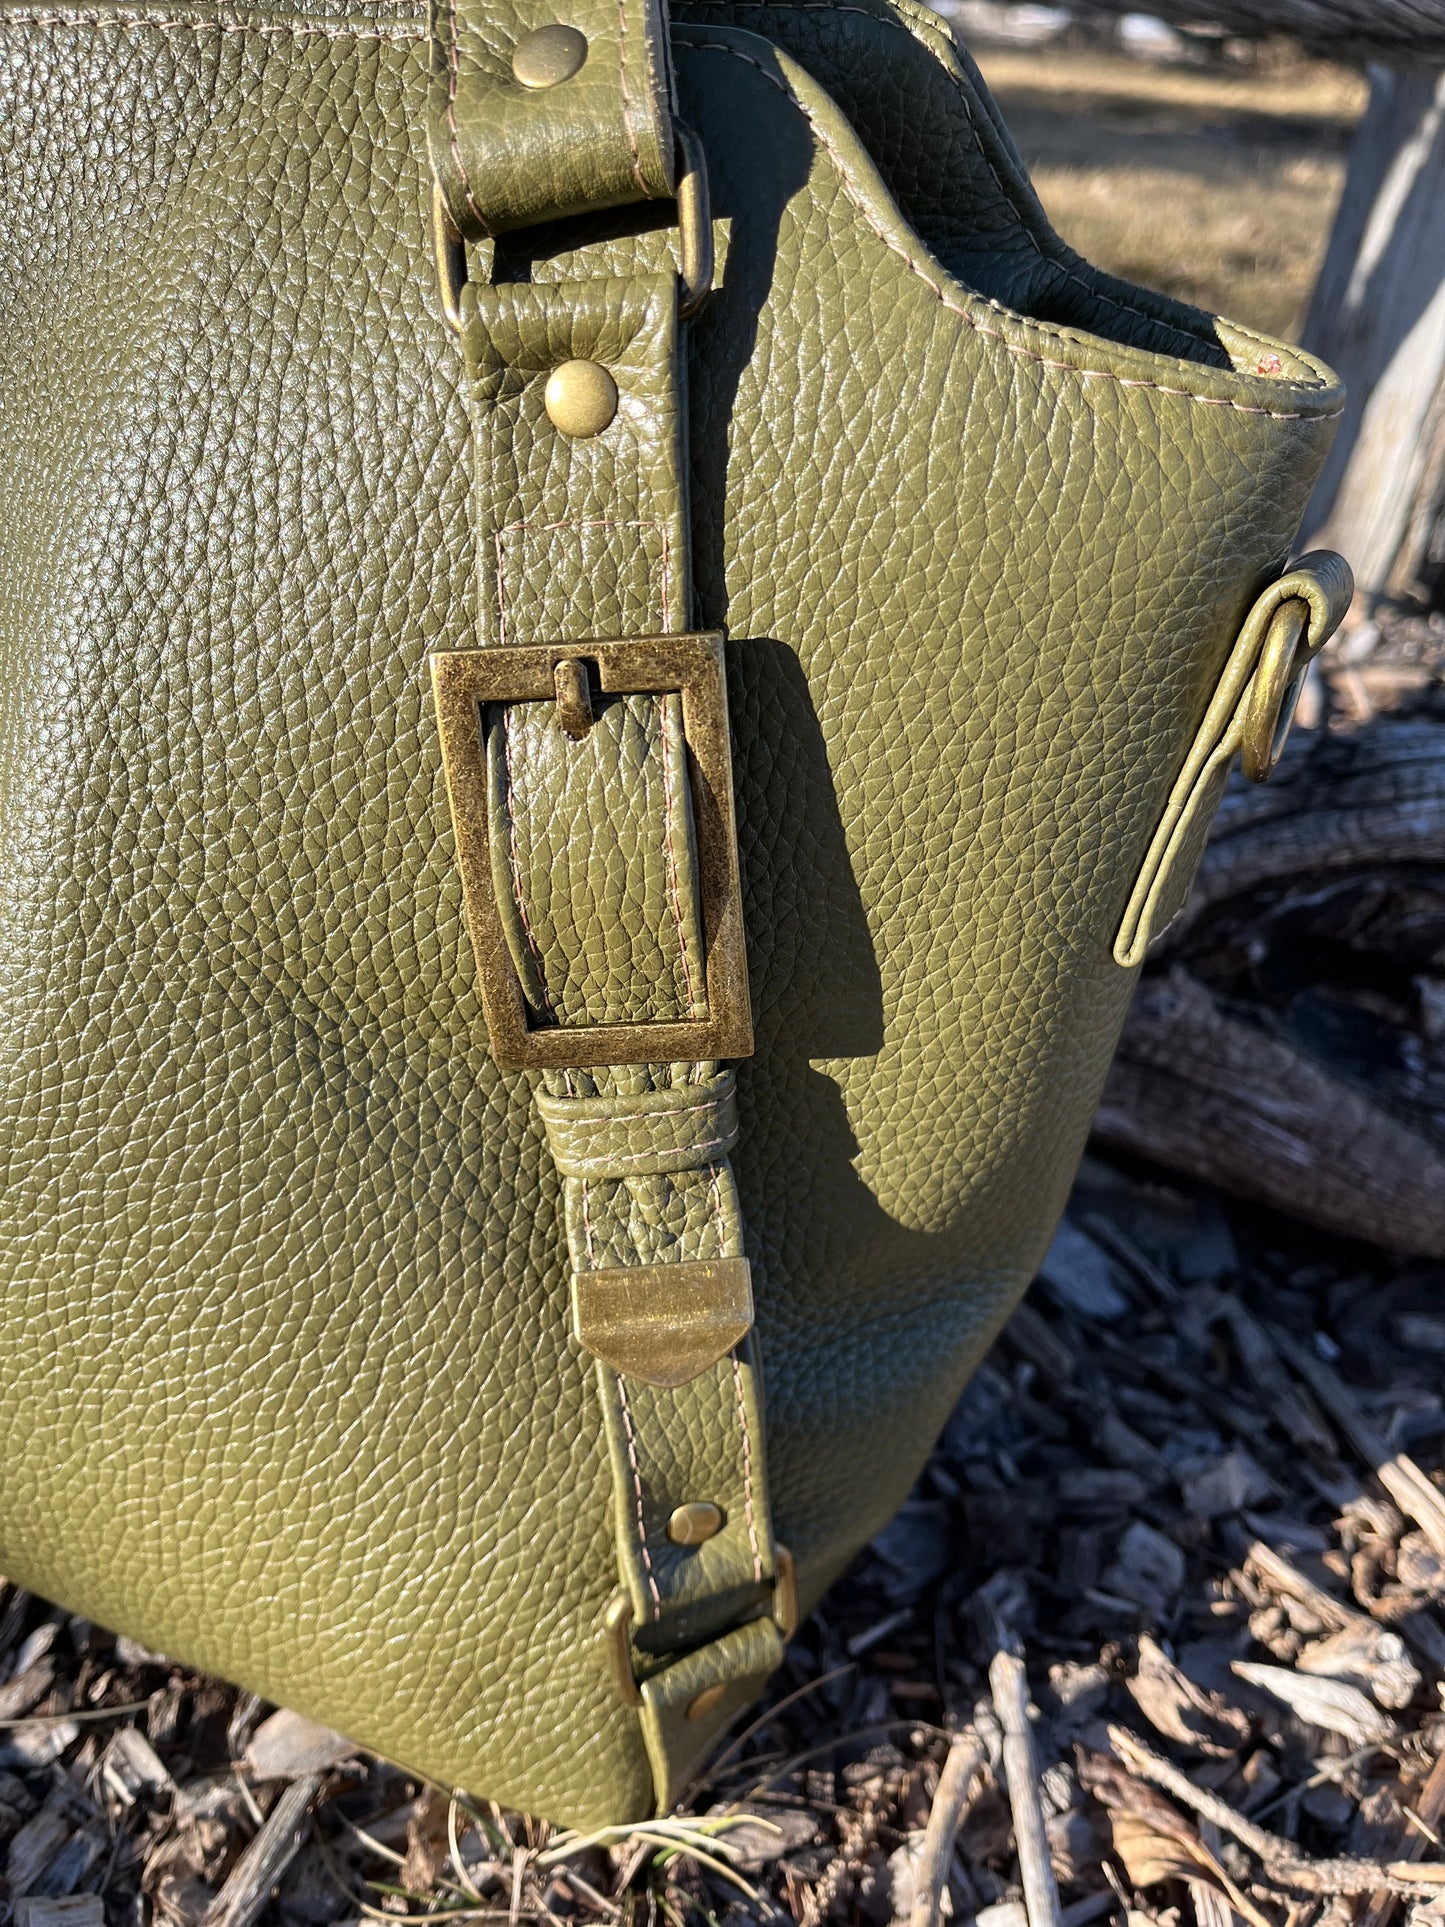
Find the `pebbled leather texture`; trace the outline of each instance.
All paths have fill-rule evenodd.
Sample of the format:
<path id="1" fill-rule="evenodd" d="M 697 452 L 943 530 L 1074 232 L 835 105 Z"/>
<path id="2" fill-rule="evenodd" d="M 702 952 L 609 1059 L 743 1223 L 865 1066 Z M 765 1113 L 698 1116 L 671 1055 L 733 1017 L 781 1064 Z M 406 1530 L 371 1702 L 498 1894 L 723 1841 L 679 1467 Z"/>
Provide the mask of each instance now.
<path id="1" fill-rule="evenodd" d="M 78 1610 L 315 1715 L 444 1781 L 584 1825 L 644 1814 L 654 1799 L 645 1725 L 615 1690 L 599 1625 L 618 1580 L 608 1429 L 594 1364 L 571 1337 L 564 1198 L 527 1077 L 499 1075 L 486 1052 L 423 665 L 429 649 L 469 647 L 490 617 L 479 592 L 462 360 L 439 315 L 428 245 L 428 22 L 406 4 L 0 6 L 0 1112 L 7 1207 L 0 1229 L 0 1569 Z M 1342 402 L 1331 374 L 1291 349 L 1100 277 L 1051 237 L 991 107 L 943 28 L 903 5 L 677 7 L 678 105 L 709 153 L 722 286 L 686 330 L 694 626 L 726 628 L 757 1055 L 737 1070 L 735 1175 L 766 1373 L 767 1488 L 807 1606 L 905 1496 L 938 1426 L 1048 1244 L 1134 981 L 1110 950 L 1162 813 L 1248 610 L 1286 556 Z M 516 288 L 667 274 L 676 254 L 665 208 L 531 229 L 474 252 L 473 279 Z M 654 1718 L 674 1721 L 697 1683 L 672 1666 Z M 777 1655 L 767 1621 L 744 1656 L 760 1680 Z"/>
<path id="2" fill-rule="evenodd" d="M 433 164 L 449 218 L 459 233 L 476 240 L 565 215 L 670 195 L 675 182 L 670 65 L 661 0 L 568 0 L 561 14 L 544 0 L 432 0 L 434 52 L 428 123 Z M 560 20 L 583 34 L 588 48 L 580 71 L 559 84 L 535 90 L 518 83 L 512 71 L 512 52 L 528 34 Z"/>

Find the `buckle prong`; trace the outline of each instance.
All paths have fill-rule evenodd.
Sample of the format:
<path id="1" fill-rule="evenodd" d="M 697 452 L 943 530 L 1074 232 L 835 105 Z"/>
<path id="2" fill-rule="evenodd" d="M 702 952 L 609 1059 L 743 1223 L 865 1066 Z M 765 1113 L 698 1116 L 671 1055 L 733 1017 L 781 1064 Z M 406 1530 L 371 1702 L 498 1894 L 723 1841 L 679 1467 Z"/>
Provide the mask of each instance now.
<path id="1" fill-rule="evenodd" d="M 437 651 L 429 658 L 450 807 L 480 992 L 494 1059 L 502 1069 L 587 1068 L 634 1063 L 666 1063 L 737 1059 L 752 1055 L 753 1041 L 736 830 L 722 636 L 693 634 L 623 640 L 582 640 L 553 645 Z M 590 722 L 592 673 L 601 695 L 679 694 L 697 852 L 707 1016 L 680 1020 L 534 1027 L 495 896 L 488 827 L 488 793 L 482 711 L 490 704 L 554 702 L 568 735 L 583 736 Z"/>

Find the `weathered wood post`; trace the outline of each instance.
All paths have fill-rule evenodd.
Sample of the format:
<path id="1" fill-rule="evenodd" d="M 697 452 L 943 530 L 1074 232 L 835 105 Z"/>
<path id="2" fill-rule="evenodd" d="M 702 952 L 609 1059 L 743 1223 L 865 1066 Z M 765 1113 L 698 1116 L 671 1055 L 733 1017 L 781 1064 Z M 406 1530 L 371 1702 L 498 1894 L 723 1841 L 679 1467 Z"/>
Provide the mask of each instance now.
<path id="1" fill-rule="evenodd" d="M 1150 0 L 1150 11 L 1180 23 L 1203 17 L 1240 34 L 1289 31 L 1323 54 L 1370 61 L 1371 98 L 1352 147 L 1343 195 L 1302 338 L 1345 377 L 1353 401 L 1305 524 L 1307 540 L 1337 547 L 1350 558 L 1360 588 L 1353 619 L 1367 618 L 1381 597 L 1445 591 L 1445 0 Z M 1124 0 L 1100 0 L 1104 11 L 1126 11 Z"/>
<path id="2" fill-rule="evenodd" d="M 1303 340 L 1343 374 L 1353 401 L 1318 487 L 1307 526 L 1312 539 L 1340 548 L 1352 561 L 1359 587 L 1357 613 L 1367 615 L 1381 595 L 1410 593 L 1426 574 L 1445 502 L 1445 69 L 1374 66 L 1370 69 L 1371 98 L 1354 140 L 1342 199 L 1304 330 Z"/>

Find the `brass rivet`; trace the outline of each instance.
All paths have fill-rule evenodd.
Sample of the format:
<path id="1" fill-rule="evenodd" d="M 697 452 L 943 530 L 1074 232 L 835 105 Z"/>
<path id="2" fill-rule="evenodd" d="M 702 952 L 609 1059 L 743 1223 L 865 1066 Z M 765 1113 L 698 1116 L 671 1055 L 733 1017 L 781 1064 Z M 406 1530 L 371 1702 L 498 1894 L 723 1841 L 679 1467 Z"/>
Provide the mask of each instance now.
<path id="1" fill-rule="evenodd" d="M 679 1505 L 670 1515 L 667 1528 L 669 1538 L 679 1546 L 692 1546 L 702 1544 L 716 1534 L 724 1523 L 724 1516 L 720 1508 L 711 1502 L 700 1501 Z"/>
<path id="2" fill-rule="evenodd" d="M 614 419 L 618 405 L 618 391 L 611 374 L 597 363 L 586 360 L 569 360 L 554 369 L 545 386 L 544 403 L 548 416 L 559 431 L 572 438 L 588 438 L 601 433 Z"/>
<path id="3" fill-rule="evenodd" d="M 531 90 L 545 90 L 569 80 L 581 69 L 587 59 L 588 45 L 586 37 L 575 27 L 552 23 L 529 33 L 514 48 L 511 65 L 514 77 L 519 84 Z"/>
<path id="4" fill-rule="evenodd" d="M 701 1691 L 686 1707 L 686 1718 L 691 1721 L 704 1719 L 716 1710 L 726 1697 L 728 1692 L 727 1682 L 720 1682 Z"/>

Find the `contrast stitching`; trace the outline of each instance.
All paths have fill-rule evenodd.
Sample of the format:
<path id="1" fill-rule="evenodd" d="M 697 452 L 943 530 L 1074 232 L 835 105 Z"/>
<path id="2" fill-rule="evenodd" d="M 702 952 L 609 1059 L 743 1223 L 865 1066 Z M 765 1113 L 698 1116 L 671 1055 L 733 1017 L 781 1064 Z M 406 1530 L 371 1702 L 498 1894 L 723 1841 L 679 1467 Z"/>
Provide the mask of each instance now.
<path id="1" fill-rule="evenodd" d="M 659 741 L 663 788 L 665 840 L 669 896 L 682 965 L 689 1018 L 697 1015 L 698 1003 L 682 910 L 674 831 L 674 785 L 668 719 L 662 712 L 669 699 L 665 697 L 659 707 Z"/>
<path id="2" fill-rule="evenodd" d="M 580 1181 L 581 1187 L 581 1203 L 585 1250 L 589 1269 L 593 1268 L 595 1258 L 592 1227 L 590 1219 L 589 1195 L 589 1180 L 584 1178 Z"/>
<path id="3" fill-rule="evenodd" d="M 191 31 L 249 36 L 314 37 L 343 40 L 394 42 L 423 41 L 429 37 L 423 28 L 346 27 L 323 24 L 226 22 L 210 19 L 163 19 L 106 12 L 16 12 L 0 9 L 0 29 L 13 25 L 49 28 L 66 26 L 108 28 L 126 31 L 148 29 L 164 32 Z"/>
<path id="4" fill-rule="evenodd" d="M 514 786 L 511 739 L 506 716 L 504 712 L 497 721 L 502 737 L 507 789 L 508 839 L 514 898 L 546 1013 L 555 1015 L 553 1000 L 546 980 L 544 961 L 527 912 L 524 893 L 517 826 L 516 812 L 512 805 Z"/>
<path id="5" fill-rule="evenodd" d="M 493 538 L 496 561 L 496 599 L 501 643 L 506 643 L 507 622 L 506 605 L 506 570 L 503 538 L 511 534 L 548 534 L 572 529 L 603 528 L 616 530 L 653 528 L 657 531 L 660 545 L 659 565 L 660 587 L 665 611 L 670 579 L 670 550 L 666 525 L 657 518 L 638 518 L 626 521 L 607 518 L 588 518 L 581 520 L 564 520 L 542 525 L 521 521 L 509 523 L 498 529 Z"/>
<path id="6" fill-rule="evenodd" d="M 988 327 L 971 312 L 948 298 L 946 291 L 926 271 L 876 220 L 854 188 L 842 156 L 789 84 L 752 57 L 725 43 L 697 42 L 699 50 L 715 51 L 751 65 L 807 119 L 818 141 L 838 166 L 841 189 L 862 215 L 864 221 L 890 251 L 900 257 L 943 306 L 979 334 L 997 340 L 1008 354 L 1085 379 L 1094 378 L 1108 380 L 1123 388 L 1145 389 L 1181 398 L 1199 405 L 1227 408 L 1248 415 L 1284 421 L 1326 421 L 1339 419 L 1343 409 L 1326 412 L 1273 410 L 1226 397 L 1213 397 L 1153 380 L 1124 376 L 1110 370 L 1083 368 L 1068 360 L 1052 359 L 1013 342 L 999 330 Z M 1061 340 L 1059 331 L 1023 315 L 1019 324 Z"/>
<path id="7" fill-rule="evenodd" d="M 618 25 L 619 35 L 618 48 L 619 84 L 624 132 L 630 149 L 632 174 L 639 189 L 645 197 L 649 195 L 649 189 L 641 167 L 640 153 L 631 120 L 631 104 L 627 76 L 627 0 L 618 0 Z"/>
<path id="8" fill-rule="evenodd" d="M 643 1491 L 625 1382 L 620 1374 L 614 1374 L 626 1440 L 627 1455 L 632 1475 L 635 1497 L 638 1539 L 649 1591 L 653 1602 L 651 1617 L 656 1621 L 661 1617 L 662 1601 L 653 1568 L 647 1537 L 644 1512 Z"/>
<path id="9" fill-rule="evenodd" d="M 694 1154 L 699 1160 L 699 1164 L 683 1169 L 702 1168 L 702 1164 L 719 1152 L 725 1153 L 734 1140 L 729 1134 L 691 1145 L 678 1145 L 662 1152 L 653 1150 L 613 1157 L 605 1153 L 570 1152 L 564 1147 L 560 1153 L 561 1157 L 582 1160 L 590 1157 L 610 1167 L 634 1164 L 659 1156 L 666 1156 L 686 1151 Z M 595 1175 L 604 1176 L 608 1174 L 600 1171 Z"/>
<path id="10" fill-rule="evenodd" d="M 747 1418 L 740 1362 L 735 1353 L 731 1357 L 742 1438 L 745 1515 L 752 1554 L 755 1581 L 761 1582 L 765 1574 L 756 1528 L 753 1496 L 750 1435 Z"/>
<path id="11" fill-rule="evenodd" d="M 467 168 L 461 154 L 459 130 L 456 115 L 456 103 L 459 86 L 459 44 L 457 0 L 448 0 L 447 97 L 447 114 L 450 153 L 461 183 L 468 210 L 488 237 L 493 230 L 474 201 Z"/>

